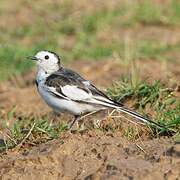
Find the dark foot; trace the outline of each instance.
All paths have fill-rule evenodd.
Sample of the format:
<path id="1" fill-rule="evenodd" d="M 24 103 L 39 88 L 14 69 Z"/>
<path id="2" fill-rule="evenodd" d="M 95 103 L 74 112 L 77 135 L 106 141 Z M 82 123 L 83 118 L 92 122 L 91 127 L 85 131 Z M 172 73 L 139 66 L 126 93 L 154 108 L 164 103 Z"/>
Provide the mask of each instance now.
<path id="1" fill-rule="evenodd" d="M 71 130 L 72 130 L 73 127 L 76 123 L 78 127 L 78 121 L 80 117 L 79 115 L 75 115 L 73 120 L 68 124 L 68 129 Z"/>

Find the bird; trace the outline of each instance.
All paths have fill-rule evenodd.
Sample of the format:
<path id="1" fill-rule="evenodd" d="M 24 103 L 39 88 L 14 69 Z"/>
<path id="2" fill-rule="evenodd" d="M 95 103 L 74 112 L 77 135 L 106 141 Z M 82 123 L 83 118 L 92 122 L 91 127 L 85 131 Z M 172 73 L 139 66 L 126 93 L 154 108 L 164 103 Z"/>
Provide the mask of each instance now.
<path id="1" fill-rule="evenodd" d="M 60 56 L 56 53 L 51 51 L 43 50 L 36 53 L 35 56 L 30 56 L 27 58 L 36 61 L 37 67 L 37 72 L 35 81 L 38 91 L 40 95 L 44 100 L 50 108 L 51 107 L 56 113 L 68 113 L 73 115 L 74 117 L 69 126 L 70 129 L 74 124 L 81 116 L 91 112 L 103 110 L 108 109 L 116 109 L 117 111 L 125 113 L 133 117 L 140 122 L 146 124 L 151 124 L 159 128 L 163 128 L 161 125 L 146 117 L 126 107 L 121 103 L 115 101 L 108 96 L 89 81 L 84 78 L 76 72 L 70 69 L 63 67 Z"/>

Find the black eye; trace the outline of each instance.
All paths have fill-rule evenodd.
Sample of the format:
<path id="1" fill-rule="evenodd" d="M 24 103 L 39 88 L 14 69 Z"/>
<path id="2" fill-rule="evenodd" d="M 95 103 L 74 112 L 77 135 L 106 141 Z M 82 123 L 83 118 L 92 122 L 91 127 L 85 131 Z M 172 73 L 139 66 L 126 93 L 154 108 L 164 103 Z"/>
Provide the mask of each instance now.
<path id="1" fill-rule="evenodd" d="M 50 58 L 49 57 L 47 54 L 45 57 L 46 60 Z"/>

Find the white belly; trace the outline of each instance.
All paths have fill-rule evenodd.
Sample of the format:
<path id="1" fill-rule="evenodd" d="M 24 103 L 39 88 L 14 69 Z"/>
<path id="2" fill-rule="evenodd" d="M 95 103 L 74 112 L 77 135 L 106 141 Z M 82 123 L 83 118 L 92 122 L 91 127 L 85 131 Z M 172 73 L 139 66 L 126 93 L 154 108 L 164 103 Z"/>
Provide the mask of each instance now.
<path id="1" fill-rule="evenodd" d="M 98 107 L 97 107 L 94 105 L 83 103 L 81 103 L 73 101 L 60 98 L 54 96 L 45 90 L 42 85 L 39 84 L 38 89 L 39 92 L 41 96 L 48 105 L 55 111 L 59 113 L 62 112 L 67 112 L 75 115 L 79 115 L 90 112 L 98 110 Z M 103 108 L 99 106 L 99 110 Z"/>

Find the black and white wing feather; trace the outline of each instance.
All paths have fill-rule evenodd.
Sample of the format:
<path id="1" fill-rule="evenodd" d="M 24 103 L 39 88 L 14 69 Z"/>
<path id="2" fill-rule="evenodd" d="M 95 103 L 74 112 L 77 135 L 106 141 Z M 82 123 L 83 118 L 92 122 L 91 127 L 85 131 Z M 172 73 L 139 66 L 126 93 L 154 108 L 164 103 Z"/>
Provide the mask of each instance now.
<path id="1" fill-rule="evenodd" d="M 52 93 L 56 96 L 63 97 L 63 98 L 75 101 L 100 104 L 109 107 L 109 104 L 121 106 L 123 106 L 122 104 L 115 102 L 109 98 L 109 97 L 99 90 L 97 88 L 74 71 L 67 69 L 63 68 L 58 71 L 52 74 L 47 78 L 45 83 L 46 87 Z M 103 104 L 105 103 L 109 103 L 107 104 Z M 100 102 L 96 101 L 99 100 Z"/>
<path id="2" fill-rule="evenodd" d="M 63 98 L 64 99 L 78 102 L 91 104 L 98 105 L 104 107 L 108 107 L 115 108 L 119 111 L 126 113 L 134 117 L 139 120 L 139 121 L 144 123 L 153 124 L 160 128 L 164 128 L 162 126 L 151 120 L 145 117 L 140 114 L 133 111 L 125 107 L 120 103 L 112 100 L 106 95 L 95 87 L 95 86 L 75 72 L 71 70 L 63 68 L 62 68 L 58 71 L 57 71 L 49 76 L 46 80 L 45 84 L 46 88 L 50 93 L 59 98 Z"/>

